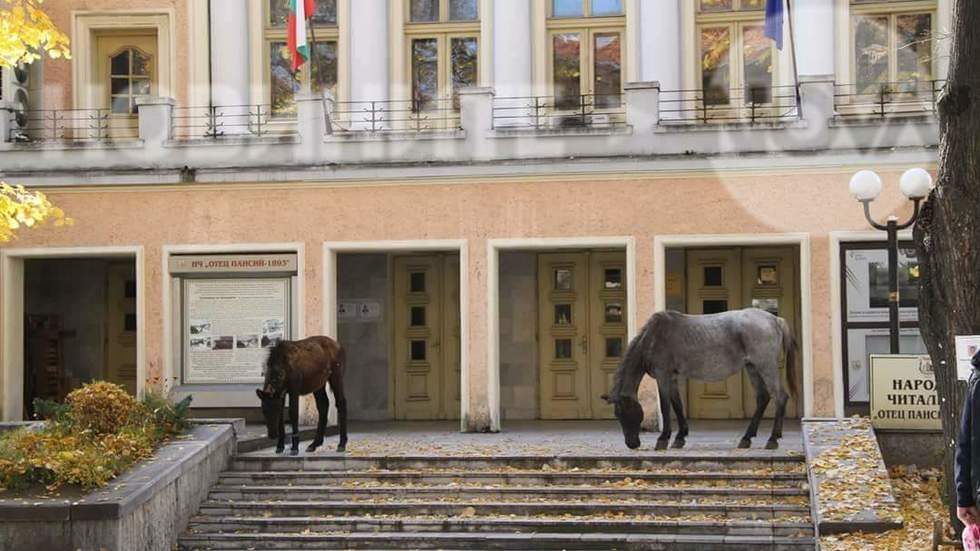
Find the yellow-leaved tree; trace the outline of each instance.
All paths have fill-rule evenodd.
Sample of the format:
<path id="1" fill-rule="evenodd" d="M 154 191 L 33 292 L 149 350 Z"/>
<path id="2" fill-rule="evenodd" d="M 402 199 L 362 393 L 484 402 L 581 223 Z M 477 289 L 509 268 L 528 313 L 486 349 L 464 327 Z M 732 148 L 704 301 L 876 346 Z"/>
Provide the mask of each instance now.
<path id="1" fill-rule="evenodd" d="M 31 63 L 39 59 L 45 51 L 51 58 L 70 58 L 69 38 L 55 26 L 48 15 L 40 9 L 41 0 L 0 0 L 0 67 L 14 67 Z M 42 192 L 26 190 L 23 186 L 12 186 L 0 180 L 0 243 L 7 242 L 14 238 L 15 231 L 22 227 L 33 227 L 52 219 L 57 227 L 71 223 L 62 210 L 51 203 Z"/>
<path id="2" fill-rule="evenodd" d="M 44 51 L 52 58 L 70 58 L 69 38 L 55 26 L 47 14 L 40 9 L 41 0 L 0 0 L 0 67 L 14 67 L 20 64 L 28 64 L 40 58 Z"/>
<path id="3" fill-rule="evenodd" d="M 14 238 L 14 232 L 22 226 L 30 228 L 49 220 L 53 221 L 55 226 L 71 225 L 72 220 L 66 217 L 62 209 L 53 205 L 41 191 L 28 191 L 22 186 L 12 186 L 0 180 L 0 243 L 7 242 Z"/>

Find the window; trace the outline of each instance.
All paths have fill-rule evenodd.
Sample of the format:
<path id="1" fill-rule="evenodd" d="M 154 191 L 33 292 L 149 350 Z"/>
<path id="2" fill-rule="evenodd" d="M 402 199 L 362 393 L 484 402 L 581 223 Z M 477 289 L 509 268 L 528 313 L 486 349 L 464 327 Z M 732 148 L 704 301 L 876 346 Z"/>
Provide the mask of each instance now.
<path id="1" fill-rule="evenodd" d="M 936 13 L 935 2 L 883 1 L 851 0 L 851 77 L 858 94 L 876 93 L 886 87 L 906 91 L 917 91 L 916 81 L 929 81 L 933 79 L 934 67 L 932 55 Z"/>
<path id="2" fill-rule="evenodd" d="M 774 42 L 764 35 L 765 0 L 698 0 L 696 19 L 696 38 L 699 84 L 703 94 L 703 101 L 706 106 L 717 106 L 757 104 L 767 104 L 773 101 L 772 89 L 777 83 L 776 73 L 777 59 Z"/>
<path id="3" fill-rule="evenodd" d="M 312 44 L 311 58 L 293 75 L 291 65 L 291 56 L 288 46 L 288 31 L 287 26 L 290 0 L 263 0 L 266 4 L 265 53 L 268 57 L 269 99 L 272 117 L 286 117 L 296 115 L 295 95 L 302 90 L 328 91 L 336 97 L 338 68 L 338 41 L 337 0 L 317 0 L 315 11 L 310 20 L 312 33 L 308 30 L 307 38 Z"/>
<path id="4" fill-rule="evenodd" d="M 407 5 L 408 13 L 405 28 L 407 38 L 413 110 L 420 111 L 447 108 L 438 101 L 445 98 L 452 98 L 452 109 L 459 110 L 457 95 L 459 89 L 477 85 L 479 80 L 480 28 L 478 0 L 408 0 Z"/>
<path id="5" fill-rule="evenodd" d="M 603 109 L 619 107 L 622 101 L 623 67 L 623 44 L 625 32 L 625 18 L 622 0 L 551 0 L 547 25 L 552 88 L 556 109 L 573 110 L 588 107 Z"/>
<path id="6" fill-rule="evenodd" d="M 110 72 L 109 76 L 110 106 L 112 114 L 136 114 L 135 96 L 151 94 L 151 56 L 135 47 L 126 47 L 111 55 L 109 62 Z"/>
<path id="7" fill-rule="evenodd" d="M 889 353 L 888 304 L 888 270 L 886 244 L 879 242 L 860 242 L 841 245 L 841 255 L 842 361 L 846 414 L 867 413 L 870 394 L 870 354 Z M 901 242 L 899 250 L 898 269 L 899 289 L 900 347 L 902 354 L 923 354 L 927 352 L 918 331 L 918 288 L 919 268 L 912 242 Z"/>

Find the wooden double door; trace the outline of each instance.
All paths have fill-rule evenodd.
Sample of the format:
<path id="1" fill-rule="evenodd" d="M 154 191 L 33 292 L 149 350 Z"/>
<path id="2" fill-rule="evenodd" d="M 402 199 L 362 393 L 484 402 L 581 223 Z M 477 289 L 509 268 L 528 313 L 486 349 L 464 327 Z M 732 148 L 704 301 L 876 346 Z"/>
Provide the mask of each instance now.
<path id="1" fill-rule="evenodd" d="M 393 263 L 393 303 L 394 307 L 393 356 L 393 402 L 394 418 L 398 420 L 423 420 L 458 419 L 460 414 L 460 353 L 459 256 L 454 254 L 433 254 L 395 257 Z"/>
<path id="2" fill-rule="evenodd" d="M 625 252 L 584 252 L 539 254 L 538 259 L 539 381 L 540 403 L 540 417 L 544 419 L 578 419 L 613 418 L 613 408 L 599 397 L 610 389 L 614 374 L 627 345 Z"/>
<path id="3" fill-rule="evenodd" d="M 687 312 L 693 314 L 709 314 L 747 307 L 758 307 L 786 319 L 798 340 L 798 251 L 792 247 L 758 248 L 737 248 L 686 250 L 687 296 Z M 727 419 L 751 417 L 755 409 L 755 392 L 746 373 L 741 371 L 726 380 L 719 382 L 688 381 L 687 403 L 689 417 L 707 419 Z M 791 397 L 787 405 L 787 417 L 799 417 L 798 401 Z M 780 362 L 780 372 L 785 385 L 786 379 L 785 357 Z M 772 399 L 765 413 L 765 417 L 773 417 L 775 407 Z M 801 375 L 796 377 L 797 381 L 803 380 Z"/>

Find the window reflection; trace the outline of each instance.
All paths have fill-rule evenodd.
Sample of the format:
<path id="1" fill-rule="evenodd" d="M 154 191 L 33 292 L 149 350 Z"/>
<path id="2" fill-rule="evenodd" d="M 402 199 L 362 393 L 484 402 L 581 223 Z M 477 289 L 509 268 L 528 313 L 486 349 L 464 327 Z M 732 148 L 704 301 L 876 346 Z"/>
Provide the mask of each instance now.
<path id="1" fill-rule="evenodd" d="M 478 19 L 478 0 L 450 0 L 449 7 L 449 19 L 453 21 L 459 21 L 474 20 Z"/>
<path id="2" fill-rule="evenodd" d="M 413 98 L 416 110 L 422 111 L 438 97 L 438 41 L 434 38 L 412 40 L 412 76 Z"/>
<path id="3" fill-rule="evenodd" d="M 594 82 L 593 91 L 595 95 L 595 106 L 599 108 L 607 108 L 618 107 L 621 102 L 620 94 L 621 86 L 621 43 L 619 33 L 605 33 L 594 35 Z"/>
<path id="4" fill-rule="evenodd" d="M 552 0 L 552 15 L 555 17 L 579 17 L 584 15 L 583 5 L 584 5 L 582 0 Z"/>
<path id="5" fill-rule="evenodd" d="M 731 32 L 728 26 L 722 27 L 702 27 L 701 32 L 701 79 L 705 105 L 723 105 L 729 103 L 731 83 L 730 78 L 730 62 Z"/>
<path id="6" fill-rule="evenodd" d="M 578 107 L 581 93 L 580 80 L 580 68 L 581 37 L 579 33 L 558 33 L 553 36 L 553 79 L 556 109 L 574 109 Z"/>

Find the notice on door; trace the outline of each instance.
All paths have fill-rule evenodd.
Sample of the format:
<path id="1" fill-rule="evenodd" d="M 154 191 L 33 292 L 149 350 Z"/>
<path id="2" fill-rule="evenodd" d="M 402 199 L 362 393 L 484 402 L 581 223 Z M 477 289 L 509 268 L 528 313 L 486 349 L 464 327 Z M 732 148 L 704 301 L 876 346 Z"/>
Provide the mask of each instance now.
<path id="1" fill-rule="evenodd" d="M 262 381 L 263 364 L 270 348 L 281 340 L 289 338 L 289 278 L 243 278 L 239 279 L 186 279 L 184 285 L 184 384 L 227 383 L 254 383 Z"/>

